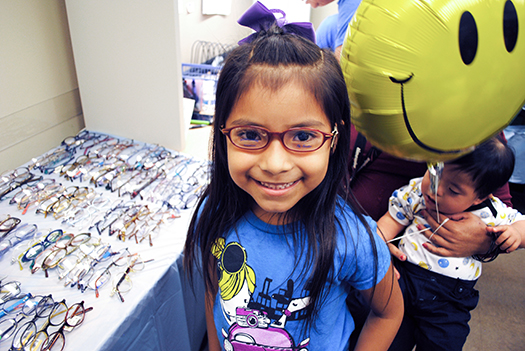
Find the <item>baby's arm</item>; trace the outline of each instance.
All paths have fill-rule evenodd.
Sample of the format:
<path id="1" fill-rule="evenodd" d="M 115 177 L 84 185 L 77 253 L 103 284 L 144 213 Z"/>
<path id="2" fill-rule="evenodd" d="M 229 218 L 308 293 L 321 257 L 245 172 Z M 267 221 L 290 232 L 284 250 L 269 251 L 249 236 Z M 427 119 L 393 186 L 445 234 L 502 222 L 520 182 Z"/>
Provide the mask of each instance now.
<path id="1" fill-rule="evenodd" d="M 375 351 L 380 350 L 387 350 L 396 335 L 402 320 L 404 311 L 403 299 L 402 294 L 397 281 L 394 277 L 392 264 L 385 276 L 374 288 L 360 291 L 369 302 L 372 295 L 371 305 L 371 311 L 364 325 L 354 350 L 358 351 L 367 350 Z"/>
<path id="2" fill-rule="evenodd" d="M 387 243 L 390 251 L 393 256 L 402 261 L 406 260 L 405 255 L 399 250 L 395 244 L 387 242 L 396 237 L 401 231 L 405 229 L 405 226 L 396 221 L 388 212 L 381 217 L 377 223 L 377 232 Z"/>
<path id="3" fill-rule="evenodd" d="M 508 253 L 512 252 L 518 248 L 525 248 L 525 220 L 521 220 L 509 225 L 504 225 L 492 227 L 487 227 L 487 231 L 495 234 L 497 238 L 494 242 L 500 247 L 501 251 Z"/>

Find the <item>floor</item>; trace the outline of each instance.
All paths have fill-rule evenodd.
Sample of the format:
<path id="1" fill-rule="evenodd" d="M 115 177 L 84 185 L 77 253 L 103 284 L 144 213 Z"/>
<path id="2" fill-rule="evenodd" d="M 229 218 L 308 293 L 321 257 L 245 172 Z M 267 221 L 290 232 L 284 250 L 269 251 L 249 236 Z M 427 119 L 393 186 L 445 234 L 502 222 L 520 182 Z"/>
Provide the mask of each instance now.
<path id="1" fill-rule="evenodd" d="M 472 318 L 470 323 L 471 331 L 463 351 L 482 351 L 497 350 L 520 351 L 525 349 L 525 271 L 523 263 L 525 259 L 525 249 L 510 254 L 502 255 L 492 262 L 483 265 L 483 272 L 476 286 L 480 293 L 480 298 L 478 306 L 472 313 Z"/>

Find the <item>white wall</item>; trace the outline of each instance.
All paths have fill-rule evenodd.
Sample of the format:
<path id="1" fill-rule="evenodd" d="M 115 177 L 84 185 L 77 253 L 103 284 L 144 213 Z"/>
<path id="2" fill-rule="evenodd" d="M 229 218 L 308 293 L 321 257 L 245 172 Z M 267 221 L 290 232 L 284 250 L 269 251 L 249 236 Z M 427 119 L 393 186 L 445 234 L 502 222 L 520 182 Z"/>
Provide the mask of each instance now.
<path id="1" fill-rule="evenodd" d="M 232 0 L 231 15 L 202 15 L 202 0 L 179 0 L 180 15 L 181 45 L 182 50 L 181 57 L 183 63 L 192 63 L 191 58 L 191 49 L 194 42 L 199 40 L 203 41 L 216 42 L 228 45 L 235 44 L 241 39 L 249 35 L 252 31 L 245 27 L 238 25 L 237 20 L 252 4 L 254 0 Z"/>
<path id="2" fill-rule="evenodd" d="M 313 24 L 316 29 L 318 28 L 320 23 L 327 17 L 338 12 L 337 1 L 333 1 L 327 5 L 311 9 L 311 15 L 310 20 Z"/>
<path id="3" fill-rule="evenodd" d="M 0 172 L 17 167 L 35 157 L 56 146 L 67 136 L 76 134 L 84 126 L 67 22 L 64 0 L 1 0 L 0 6 Z"/>

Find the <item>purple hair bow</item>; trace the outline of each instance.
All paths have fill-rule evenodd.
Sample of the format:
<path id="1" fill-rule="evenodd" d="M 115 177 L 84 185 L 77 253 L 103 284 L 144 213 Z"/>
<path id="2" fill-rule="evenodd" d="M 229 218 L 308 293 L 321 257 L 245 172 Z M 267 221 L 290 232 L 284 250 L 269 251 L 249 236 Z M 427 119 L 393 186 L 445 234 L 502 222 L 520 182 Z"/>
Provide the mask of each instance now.
<path id="1" fill-rule="evenodd" d="M 281 27 L 285 33 L 295 34 L 303 37 L 315 43 L 315 32 L 311 23 L 307 22 L 287 23 L 284 11 L 277 9 L 270 10 L 258 1 L 251 6 L 241 17 L 238 21 L 240 25 L 253 28 L 256 32 L 238 42 L 239 45 L 252 42 L 255 38 L 260 30 L 268 30 L 274 23 Z M 276 18 L 274 14 L 275 13 L 283 14 L 281 18 Z"/>

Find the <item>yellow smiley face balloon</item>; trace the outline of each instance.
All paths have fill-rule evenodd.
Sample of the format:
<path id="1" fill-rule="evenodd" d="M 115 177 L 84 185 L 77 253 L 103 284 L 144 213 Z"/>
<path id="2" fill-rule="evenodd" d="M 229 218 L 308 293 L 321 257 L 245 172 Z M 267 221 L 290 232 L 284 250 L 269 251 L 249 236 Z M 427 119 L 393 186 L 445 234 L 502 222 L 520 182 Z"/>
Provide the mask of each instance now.
<path id="1" fill-rule="evenodd" d="M 525 103 L 525 0 L 363 0 L 350 24 L 342 51 L 341 62 L 352 105 L 352 120 L 358 130 L 366 136 L 374 145 L 395 156 L 422 161 L 444 161 L 459 157 L 507 126 Z"/>

